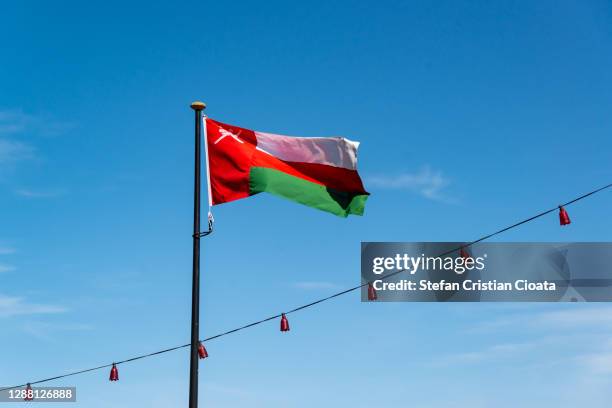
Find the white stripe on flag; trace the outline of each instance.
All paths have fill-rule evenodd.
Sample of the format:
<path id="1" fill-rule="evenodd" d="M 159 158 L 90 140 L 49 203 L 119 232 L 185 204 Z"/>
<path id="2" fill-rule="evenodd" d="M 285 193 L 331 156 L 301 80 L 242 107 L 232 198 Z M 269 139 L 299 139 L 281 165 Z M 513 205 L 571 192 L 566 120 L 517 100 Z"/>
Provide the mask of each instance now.
<path id="1" fill-rule="evenodd" d="M 261 132 L 255 132 L 257 140 L 257 147 L 281 160 L 289 162 L 301 162 L 322 164 L 352 170 L 356 170 L 357 162 L 357 150 L 359 143 L 345 138 L 337 137 L 315 137 L 311 138 L 303 137 L 293 137 Z"/>

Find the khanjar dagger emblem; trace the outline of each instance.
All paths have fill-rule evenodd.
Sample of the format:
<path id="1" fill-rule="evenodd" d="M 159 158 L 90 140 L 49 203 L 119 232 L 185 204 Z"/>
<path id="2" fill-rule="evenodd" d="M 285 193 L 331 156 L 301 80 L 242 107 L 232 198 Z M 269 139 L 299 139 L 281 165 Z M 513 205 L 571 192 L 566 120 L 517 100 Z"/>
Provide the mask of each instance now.
<path id="1" fill-rule="evenodd" d="M 245 143 L 237 136 L 240 135 L 241 131 L 239 131 L 237 135 L 227 130 L 220 127 L 218 132 L 222 135 L 213 143 L 217 144 L 225 138 L 230 137 L 234 139 L 240 143 Z"/>

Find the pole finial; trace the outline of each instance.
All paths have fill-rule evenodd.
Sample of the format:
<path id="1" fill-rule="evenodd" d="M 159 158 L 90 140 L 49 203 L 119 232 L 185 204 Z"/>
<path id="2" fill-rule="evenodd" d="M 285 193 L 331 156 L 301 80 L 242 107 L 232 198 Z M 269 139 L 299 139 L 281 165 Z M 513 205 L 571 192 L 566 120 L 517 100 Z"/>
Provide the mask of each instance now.
<path id="1" fill-rule="evenodd" d="M 206 108 L 206 104 L 200 101 L 195 101 L 190 104 L 191 108 L 196 111 L 201 111 L 205 109 Z"/>

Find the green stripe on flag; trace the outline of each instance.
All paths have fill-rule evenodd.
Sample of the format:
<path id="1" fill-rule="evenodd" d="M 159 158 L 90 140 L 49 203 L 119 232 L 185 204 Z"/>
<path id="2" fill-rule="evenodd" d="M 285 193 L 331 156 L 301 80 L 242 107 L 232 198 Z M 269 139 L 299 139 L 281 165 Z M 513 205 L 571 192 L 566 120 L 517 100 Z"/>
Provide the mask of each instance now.
<path id="1" fill-rule="evenodd" d="M 263 192 L 267 192 L 305 205 L 335 214 L 342 217 L 346 217 L 350 214 L 359 215 L 363 215 L 365 205 L 368 195 L 359 193 L 350 193 L 334 190 L 321 185 L 290 175 L 278 170 L 261 167 L 251 167 L 249 185 L 251 195 Z"/>

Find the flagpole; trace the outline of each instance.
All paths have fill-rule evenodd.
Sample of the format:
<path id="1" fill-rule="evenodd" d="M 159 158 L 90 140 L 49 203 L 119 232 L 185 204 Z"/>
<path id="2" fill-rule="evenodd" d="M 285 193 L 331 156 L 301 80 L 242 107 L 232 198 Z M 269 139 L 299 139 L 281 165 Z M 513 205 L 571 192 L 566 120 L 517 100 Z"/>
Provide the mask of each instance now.
<path id="1" fill-rule="evenodd" d="M 189 408 L 198 408 L 198 354 L 199 332 L 200 285 L 200 219 L 201 173 L 201 140 L 202 112 L 207 105 L 199 101 L 191 103 L 191 107 L 195 113 L 195 150 L 194 195 L 194 216 L 193 239 L 192 297 L 191 320 L 190 372 L 189 399 Z"/>

